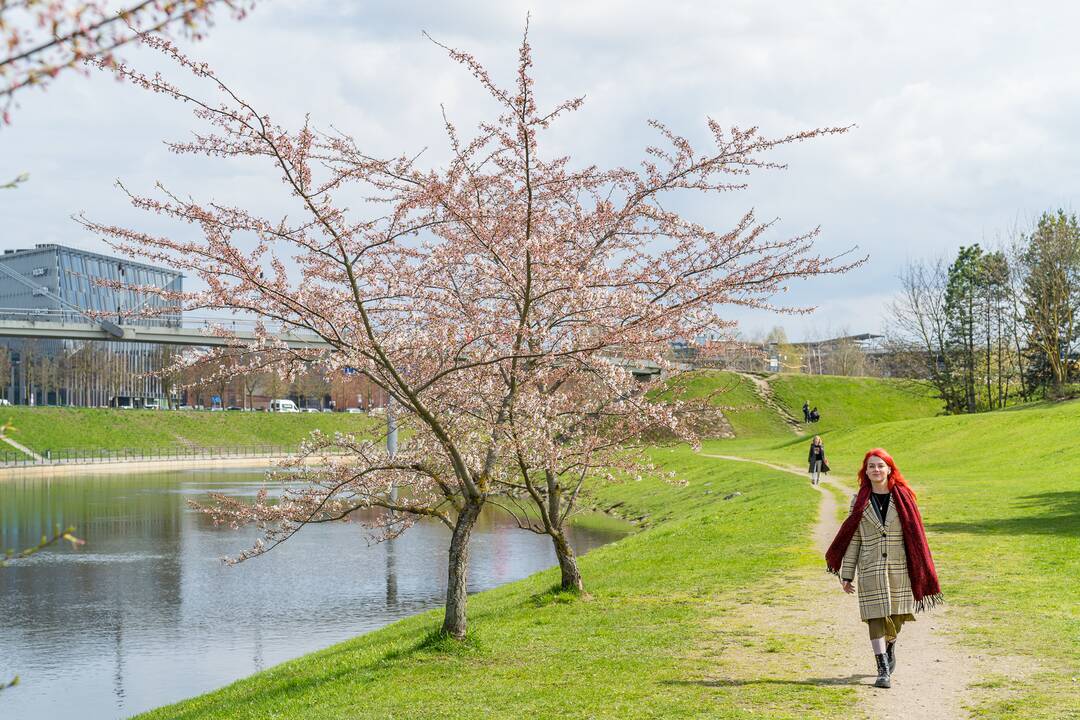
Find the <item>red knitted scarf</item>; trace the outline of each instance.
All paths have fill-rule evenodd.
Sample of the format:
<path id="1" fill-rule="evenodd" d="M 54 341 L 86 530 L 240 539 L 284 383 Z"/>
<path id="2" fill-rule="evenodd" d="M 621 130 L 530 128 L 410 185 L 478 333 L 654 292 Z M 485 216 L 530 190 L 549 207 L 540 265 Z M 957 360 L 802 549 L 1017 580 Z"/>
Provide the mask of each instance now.
<path id="1" fill-rule="evenodd" d="M 902 528 L 907 558 L 907 568 L 916 605 L 916 612 L 922 612 L 944 601 L 932 557 L 927 542 L 920 514 L 910 489 L 897 483 L 892 489 L 892 497 Z M 852 512 L 842 524 L 826 554 L 827 568 L 830 573 L 839 574 L 845 553 L 859 525 L 861 518 L 870 498 L 871 490 L 868 484 L 859 489 Z"/>

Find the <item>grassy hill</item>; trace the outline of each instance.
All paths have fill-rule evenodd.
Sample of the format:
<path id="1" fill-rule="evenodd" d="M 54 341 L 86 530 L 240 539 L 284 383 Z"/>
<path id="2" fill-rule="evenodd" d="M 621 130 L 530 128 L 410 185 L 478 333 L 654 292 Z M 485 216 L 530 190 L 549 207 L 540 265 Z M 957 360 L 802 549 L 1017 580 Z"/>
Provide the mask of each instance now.
<path id="1" fill-rule="evenodd" d="M 677 447 L 655 449 L 655 457 L 690 483 L 679 487 L 653 479 L 602 488 L 596 499 L 602 507 L 617 503 L 631 516 L 648 516 L 648 529 L 581 558 L 591 598 L 584 600 L 550 591 L 558 576 L 551 570 L 470 599 L 471 637 L 463 646 L 435 638 L 439 615 L 431 612 L 282 665 L 218 691 L 150 713 L 145 718 L 417 717 L 462 718 L 494 716 L 589 717 L 850 718 L 855 700 L 852 688 L 842 684 L 771 680 L 723 682 L 741 658 L 737 648 L 756 647 L 776 666 L 809 673 L 806 640 L 741 624 L 732 613 L 766 580 L 821 563 L 808 542 L 816 498 L 803 479 L 754 465 L 707 459 Z M 1080 401 L 1025 410 L 963 417 L 927 417 L 832 431 L 827 440 L 836 474 L 849 485 L 865 448 L 882 445 L 891 451 L 917 492 L 948 604 L 948 614 L 919 618 L 923 622 L 943 623 L 960 648 L 996 659 L 982 666 L 969 700 L 975 718 L 1056 720 L 1076 711 L 1075 679 L 1080 673 L 1080 605 L 1074 579 L 1080 576 L 1080 491 L 1073 468 L 1080 464 L 1080 450 L 1068 440 L 1080 432 Z M 705 448 L 799 466 L 807 439 L 774 435 L 736 441 L 711 441 Z"/>
<path id="2" fill-rule="evenodd" d="M 755 438 L 791 435 L 791 431 L 777 413 L 766 405 L 755 389 L 753 381 L 735 372 L 703 370 L 689 373 L 675 381 L 684 391 L 678 396 L 687 400 L 711 396 L 710 404 L 721 409 L 738 438 Z"/>
<path id="3" fill-rule="evenodd" d="M 932 388 L 924 382 L 902 380 L 792 374 L 777 374 L 765 379 L 777 404 L 798 420 L 802 419 L 801 406 L 806 399 L 822 413 L 822 420 L 815 424 L 802 426 L 807 433 L 821 434 L 840 428 L 881 423 L 895 420 L 935 416 L 942 412 L 942 403 L 932 396 Z M 753 381 L 746 375 L 724 371 L 696 371 L 674 381 L 686 389 L 682 396 L 687 399 L 711 396 L 711 403 L 722 411 L 732 427 L 737 440 L 794 439 L 791 428 L 774 408 L 769 406 L 758 392 Z"/>
<path id="4" fill-rule="evenodd" d="M 767 378 L 776 399 L 791 415 L 802 421 L 802 403 L 807 400 L 811 407 L 817 406 L 822 416 L 822 421 L 805 428 L 819 435 L 832 429 L 938 415 L 943 412 L 943 403 L 932 396 L 931 387 L 924 382 L 875 378 L 830 376 L 816 376 L 797 374 L 780 374 Z"/>
<path id="5" fill-rule="evenodd" d="M 888 449 L 917 494 L 951 614 L 963 625 L 953 633 L 963 643 L 996 654 L 1029 658 L 1041 670 L 1034 676 L 1016 677 L 1006 669 L 983 681 L 1005 689 L 1012 697 L 981 708 L 978 717 L 1061 718 L 1080 710 L 1076 697 L 1076 678 L 1080 673 L 1080 597 L 1076 587 L 1080 572 L 1080 448 L 1074 440 L 1080 433 L 1080 401 L 975 415 L 920 418 L 832 431 L 824 437 L 834 473 L 851 486 L 865 450 L 879 446 Z M 741 444 L 739 453 L 791 465 L 805 465 L 806 440 Z M 728 446 L 714 441 L 706 448 L 728 452 Z"/>
<path id="6" fill-rule="evenodd" d="M 774 638 L 767 631 L 732 621 L 732 610 L 754 598 L 764 579 L 820 564 L 808 537 L 817 497 L 801 478 L 752 465 L 704 458 L 676 446 L 654 450 L 656 457 L 690 483 L 682 487 L 651 479 L 602 488 L 594 502 L 648 519 L 646 530 L 581 558 L 591 598 L 573 598 L 550 590 L 558 575 L 552 570 L 470 599 L 471 635 L 466 644 L 446 643 L 432 635 L 441 618 L 431 612 L 271 669 L 223 689 L 146 715 L 150 718 L 488 717 L 493 716 L 590 717 L 850 718 L 855 697 L 851 686 L 799 681 L 712 681 L 729 673 L 741 647 L 757 647 L 801 673 L 808 650 L 793 633 Z M 806 398 L 827 413 L 821 425 L 835 477 L 850 486 L 864 451 L 877 445 L 889 449 L 916 490 L 948 604 L 948 613 L 919 620 L 942 623 L 960 647 L 991 656 L 970 696 L 974 718 L 1053 720 L 1077 715 L 1076 679 L 1080 674 L 1080 596 L 1075 587 L 1080 568 L 1080 447 L 1072 441 L 1080 432 L 1080 401 L 971 416 L 941 417 L 935 402 L 890 381 L 782 375 L 771 379 L 775 397 L 796 412 Z M 740 438 L 706 442 L 705 450 L 803 466 L 808 439 L 796 437 L 758 396 L 748 378 L 728 373 L 699 373 L 687 379 L 689 392 L 701 397 L 717 387 L 728 389 L 713 402 L 726 408 Z"/>
<path id="7" fill-rule="evenodd" d="M 330 432 L 361 432 L 378 428 L 380 421 L 362 414 L 171 411 L 35 407 L 0 407 L 0 419 L 14 427 L 6 432 L 11 438 L 40 453 L 50 450 L 73 449 L 87 450 L 137 448 L 207 447 L 268 444 L 294 447 L 314 429 Z"/>

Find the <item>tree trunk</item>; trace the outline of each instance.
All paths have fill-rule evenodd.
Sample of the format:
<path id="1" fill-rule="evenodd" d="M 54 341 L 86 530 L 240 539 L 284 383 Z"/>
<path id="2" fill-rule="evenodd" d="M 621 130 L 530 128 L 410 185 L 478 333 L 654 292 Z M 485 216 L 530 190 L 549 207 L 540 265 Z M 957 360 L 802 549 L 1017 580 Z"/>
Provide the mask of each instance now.
<path id="1" fill-rule="evenodd" d="M 466 499 L 466 504 L 457 517 L 449 549 L 448 580 L 444 622 L 442 628 L 442 632 L 457 639 L 464 639 L 466 632 L 467 577 L 469 544 L 471 534 L 480 513 L 482 501 Z"/>
<path id="2" fill-rule="evenodd" d="M 580 593 L 584 591 L 583 583 L 581 575 L 573 548 L 566 538 L 564 532 L 560 530 L 551 534 L 561 572 L 561 589 L 565 591 L 575 591 Z"/>

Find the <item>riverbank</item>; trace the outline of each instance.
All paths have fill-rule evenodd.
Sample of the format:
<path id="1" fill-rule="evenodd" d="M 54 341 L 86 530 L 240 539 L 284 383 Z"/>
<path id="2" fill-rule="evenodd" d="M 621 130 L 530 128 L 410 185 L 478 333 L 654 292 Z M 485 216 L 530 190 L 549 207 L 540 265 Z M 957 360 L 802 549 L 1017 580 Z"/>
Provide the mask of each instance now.
<path id="1" fill-rule="evenodd" d="M 263 445 L 280 446 L 287 450 L 296 447 L 315 429 L 330 434 L 337 432 L 376 435 L 384 425 L 384 419 L 349 413 L 292 413 L 135 410 L 80 408 L 8 406 L 0 409 L 0 422 L 5 423 L 4 435 L 33 453 L 43 456 L 132 449 L 163 452 L 173 450 L 183 453 L 205 448 L 227 446 L 237 447 Z M 1 449 L 8 452 L 12 459 L 19 459 L 23 453 L 4 443 Z"/>
<path id="2" fill-rule="evenodd" d="M 690 483 L 682 488 L 651 479 L 604 488 L 593 500 L 602 508 L 615 506 L 646 529 L 581 558 L 589 598 L 553 592 L 554 570 L 470 599 L 471 635 L 463 645 L 438 640 L 439 613 L 428 613 L 288 663 L 206 695 L 147 714 L 145 718 L 462 718 L 511 716 L 615 718 L 631 717 L 800 718 L 880 717 L 879 691 L 861 687 L 873 681 L 873 659 L 822 617 L 844 606 L 812 545 L 811 527 L 819 498 L 802 477 L 753 464 L 695 456 L 685 448 L 655 449 L 656 457 Z M 901 715 L 922 713 L 941 718 L 1055 720 L 1076 714 L 1075 679 L 1080 671 L 1080 604 L 1066 579 L 1080 574 L 1080 512 L 1071 478 L 1080 452 L 1060 439 L 1080 432 L 1080 402 L 958 417 L 933 417 L 933 406 L 900 394 L 884 404 L 878 383 L 835 380 L 785 391 L 783 377 L 770 379 L 777 402 L 788 405 L 809 394 L 836 425 L 820 425 L 834 472 L 849 489 L 862 454 L 872 446 L 888 447 L 916 489 L 948 605 L 920 618 L 912 638 L 928 632 L 960 653 L 967 676 L 948 691 L 948 707 L 933 705 L 905 689 L 919 672 L 923 688 L 955 681 L 945 660 L 915 666 L 901 662 L 889 700 L 909 699 Z M 744 391 L 733 421 L 742 420 L 742 439 L 705 442 L 704 453 L 752 458 L 798 469 L 805 467 L 806 441 L 774 419 L 754 416 L 769 411 Z M 849 493 L 826 482 L 824 517 L 845 515 Z"/>
<path id="3" fill-rule="evenodd" d="M 819 563 L 808 536 L 817 514 L 817 494 L 798 478 L 766 468 L 703 458 L 684 448 L 656 449 L 657 456 L 689 483 L 675 486 L 654 478 L 604 488 L 594 499 L 599 507 L 614 506 L 646 527 L 642 532 L 597 549 L 580 558 L 589 595 L 583 598 L 556 591 L 558 570 L 545 571 L 517 583 L 470 597 L 470 633 L 466 643 L 446 642 L 435 635 L 442 615 L 432 611 L 281 665 L 209 694 L 141 716 L 146 718 L 441 718 L 518 717 L 663 718 L 695 716 L 726 718 L 762 717 L 761 709 L 773 708 L 772 717 L 848 717 L 855 689 L 838 683 L 807 687 L 804 683 L 726 682 L 736 650 L 752 645 L 764 650 L 789 640 L 731 621 L 746 602 L 770 604 L 753 590 L 764 579 Z"/>
<path id="4" fill-rule="evenodd" d="M 8 467 L 0 467 L 0 481 L 15 478 L 38 478 L 67 477 L 83 475 L 105 475 L 207 469 L 239 469 L 248 468 L 260 470 L 278 466 L 287 459 L 288 455 L 270 455 L 264 456 L 252 455 L 243 457 L 189 458 L 176 460 L 165 459 L 155 460 L 125 460 L 105 462 L 15 465 Z"/>

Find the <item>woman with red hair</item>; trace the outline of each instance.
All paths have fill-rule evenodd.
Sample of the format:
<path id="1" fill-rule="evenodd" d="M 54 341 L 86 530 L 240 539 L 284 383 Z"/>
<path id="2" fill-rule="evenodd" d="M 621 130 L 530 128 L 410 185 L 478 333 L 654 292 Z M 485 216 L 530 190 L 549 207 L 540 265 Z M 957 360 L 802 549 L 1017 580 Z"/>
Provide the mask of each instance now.
<path id="1" fill-rule="evenodd" d="M 853 581 L 857 571 L 860 618 L 867 623 L 878 672 L 875 686 L 885 688 L 891 687 L 891 676 L 896 666 L 895 641 L 903 623 L 915 620 L 914 613 L 929 609 L 943 599 L 914 494 L 892 458 L 884 449 L 874 448 L 865 455 L 859 474 L 860 488 L 852 502 L 850 515 L 841 526 L 826 555 L 828 571 L 839 576 L 843 592 L 854 593 Z"/>

